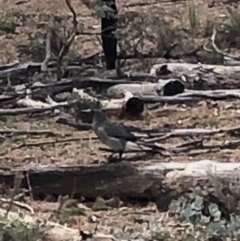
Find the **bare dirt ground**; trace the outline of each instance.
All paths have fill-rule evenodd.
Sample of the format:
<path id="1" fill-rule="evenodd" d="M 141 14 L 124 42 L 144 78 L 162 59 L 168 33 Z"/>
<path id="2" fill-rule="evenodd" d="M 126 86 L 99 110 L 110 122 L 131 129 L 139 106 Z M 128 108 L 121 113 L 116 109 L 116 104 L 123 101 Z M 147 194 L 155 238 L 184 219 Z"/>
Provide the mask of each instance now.
<path id="1" fill-rule="evenodd" d="M 106 162 L 109 154 L 98 151 L 98 147 L 105 147 L 96 137 L 92 131 L 82 131 L 77 132 L 73 128 L 60 125 L 55 123 L 54 119 L 40 120 L 35 120 L 29 121 L 27 117 L 22 117 L 22 119 L 14 122 L 9 118 L 7 122 L 1 124 L 9 128 L 14 128 L 22 130 L 43 129 L 50 129 L 55 133 L 56 137 L 48 136 L 19 136 L 13 137 L 1 145 L 1 165 L 7 166 L 16 165 L 26 165 L 30 163 L 37 163 L 46 164 L 50 163 L 61 164 L 98 164 L 102 162 Z M 121 120 L 127 125 L 139 127 L 146 129 L 150 127 L 160 129 L 165 127 L 178 128 L 217 128 L 238 126 L 240 114 L 238 110 L 233 108 L 225 109 L 237 102 L 217 102 L 217 107 L 208 107 L 205 102 L 200 102 L 199 106 L 193 107 L 169 106 L 159 110 L 147 113 L 143 121 L 131 121 Z M 223 152 L 200 154 L 202 155 L 191 156 L 181 154 L 161 161 L 185 161 L 198 160 L 202 158 L 219 160 L 223 159 L 229 161 L 236 161 L 238 158 L 238 150 L 224 150 Z M 185 140 L 181 138 L 173 138 L 163 142 L 162 145 L 168 147 L 183 143 Z M 63 143 L 50 144 L 46 143 L 51 140 L 56 140 L 59 138 L 79 138 L 79 141 Z M 219 134 L 211 139 L 217 141 L 223 141 L 228 139 L 227 135 Z M 24 144 L 28 145 L 34 143 L 37 145 L 32 147 L 21 146 Z M 38 143 L 44 143 L 38 147 Z"/>
<path id="2" fill-rule="evenodd" d="M 51 129 L 56 136 L 41 135 L 36 137 L 24 135 L 13 136 L 0 145 L 0 165 L 4 167 L 23 166 L 36 163 L 61 165 L 62 164 L 86 164 L 93 163 L 97 165 L 106 161 L 108 154 L 98 151 L 99 146 L 104 147 L 98 140 L 92 139 L 96 135 L 91 131 L 78 132 L 74 129 L 55 123 L 55 119 L 45 118 L 38 120 L 32 120 L 26 116 L 10 117 L 5 121 L 0 121 L 1 128 L 8 127 L 22 130 L 39 129 Z M 35 0 L 0 0 L 0 13 L 2 20 L 0 27 L 6 19 L 14 19 L 20 23 L 14 34 L 5 32 L 0 30 L 0 63 L 7 63 L 18 59 L 17 45 L 29 43 L 29 36 L 33 36 L 42 22 L 50 22 L 50 17 L 60 16 L 71 21 L 71 14 L 66 6 L 64 1 L 56 0 L 39 1 Z M 144 128 L 169 126 L 173 128 L 201 127 L 206 128 L 214 128 L 237 126 L 239 121 L 240 115 L 238 108 L 228 107 L 238 105 L 239 101 L 229 102 L 219 101 L 212 106 L 202 102 L 191 107 L 177 106 L 166 106 L 154 111 L 149 111 L 145 116 L 143 121 L 123 121 L 127 124 Z M 113 229 L 114 236 L 118 232 L 123 234 L 127 230 L 139 230 L 138 233 L 146 232 L 146 238 L 150 233 L 150 224 L 142 229 L 142 223 L 160 222 L 163 226 L 168 222 L 172 222 L 170 218 L 163 220 L 163 214 L 156 211 L 155 205 L 151 204 L 144 208 L 137 206 L 125 206 L 123 203 L 121 208 L 113 208 L 108 211 L 95 212 L 90 208 L 85 207 L 84 215 L 76 215 L 72 218 L 68 217 L 65 221 L 71 226 L 87 231 L 99 223 L 98 232 L 109 233 Z M 190 1 L 137 1 L 133 0 L 129 1 L 118 1 L 119 11 L 141 11 L 149 14 L 149 19 L 153 15 L 170 20 L 173 26 L 181 26 L 188 29 L 188 6 L 193 3 L 199 15 L 201 26 L 206 25 L 207 21 L 222 21 L 226 12 L 226 1 L 215 1 L 211 2 L 206 0 Z M 220 150 L 203 154 L 181 154 L 160 160 L 165 162 L 174 161 L 191 161 L 205 159 L 233 162 L 238 160 L 240 152 L 237 148 Z M 93 10 L 90 10 L 78 0 L 73 0 L 72 4 L 77 12 L 79 22 L 83 24 L 84 32 L 100 31 L 100 23 L 98 19 L 92 17 Z M 102 50 L 95 35 L 81 35 L 76 38 L 73 47 L 75 53 L 82 56 L 95 53 Z M 28 203 L 40 217 L 48 219 L 58 207 L 58 203 L 34 201 L 27 199 Z M 79 137 L 79 141 L 27 147 L 20 147 L 22 143 L 43 142 L 60 138 L 68 138 Z M 174 138 L 161 144 L 165 146 L 172 146 L 187 141 L 180 138 Z M 211 141 L 224 141 L 229 139 L 228 135 L 220 134 L 214 136 Z M 196 36 L 200 43 L 206 40 L 201 36 Z M 91 216 L 96 216 L 96 221 L 91 221 Z M 19 58 L 26 61 L 29 57 Z M 25 19 L 20 22 L 19 18 Z M 160 156 L 154 157 L 159 160 Z"/>

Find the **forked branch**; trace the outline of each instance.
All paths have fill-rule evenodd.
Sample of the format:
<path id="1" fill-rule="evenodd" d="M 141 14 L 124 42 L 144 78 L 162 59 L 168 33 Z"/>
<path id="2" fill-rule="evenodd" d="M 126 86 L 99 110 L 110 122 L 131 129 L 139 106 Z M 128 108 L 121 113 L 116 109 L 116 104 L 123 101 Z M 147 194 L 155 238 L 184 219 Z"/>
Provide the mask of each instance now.
<path id="1" fill-rule="evenodd" d="M 68 54 L 70 48 L 74 40 L 76 35 L 77 35 L 78 30 L 77 29 L 78 26 L 77 15 L 74 9 L 71 4 L 70 0 L 65 0 L 66 4 L 71 12 L 73 16 L 73 32 L 67 40 L 66 42 L 61 49 L 58 56 L 57 63 L 57 77 L 58 81 L 61 80 L 62 72 L 61 68 L 62 66 L 63 57 Z"/>
<path id="2" fill-rule="evenodd" d="M 231 55 L 219 49 L 215 42 L 217 32 L 215 27 L 214 26 L 212 35 L 210 39 L 211 39 L 211 44 L 215 52 L 223 56 L 223 57 L 227 57 L 233 59 L 239 59 L 238 57 Z M 213 51 L 207 47 L 207 46 L 209 42 L 206 42 L 203 47 L 203 48 L 205 51 L 213 53 Z"/>

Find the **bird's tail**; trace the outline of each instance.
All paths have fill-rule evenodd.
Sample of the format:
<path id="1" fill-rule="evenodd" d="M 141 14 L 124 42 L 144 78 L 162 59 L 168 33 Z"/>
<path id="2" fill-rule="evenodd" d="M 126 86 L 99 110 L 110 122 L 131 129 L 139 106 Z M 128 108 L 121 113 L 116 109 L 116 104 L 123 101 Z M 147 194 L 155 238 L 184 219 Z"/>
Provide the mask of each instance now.
<path id="1" fill-rule="evenodd" d="M 125 149 L 125 150 L 132 151 L 141 151 L 155 153 L 160 153 L 166 150 L 165 149 L 165 148 L 158 146 L 154 144 L 146 143 L 142 141 L 137 141 L 139 142 L 127 142 Z"/>
<path id="2" fill-rule="evenodd" d="M 139 144 L 140 145 L 144 147 L 145 148 L 149 149 L 151 150 L 146 150 L 146 152 L 159 153 L 164 152 L 162 151 L 166 151 L 166 149 L 162 147 L 155 144 L 146 143 L 141 141 L 142 142 L 138 142 Z"/>

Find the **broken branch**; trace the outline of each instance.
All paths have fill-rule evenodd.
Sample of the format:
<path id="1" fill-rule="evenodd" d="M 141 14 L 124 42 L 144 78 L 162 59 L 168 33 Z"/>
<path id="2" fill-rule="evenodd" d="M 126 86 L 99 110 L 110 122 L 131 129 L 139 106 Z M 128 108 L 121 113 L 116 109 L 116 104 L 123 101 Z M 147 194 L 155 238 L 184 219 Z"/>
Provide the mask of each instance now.
<path id="1" fill-rule="evenodd" d="M 46 55 L 45 59 L 42 64 L 41 69 L 42 72 L 47 71 L 48 67 L 48 64 L 51 57 L 51 32 L 50 30 L 47 34 L 46 43 Z"/>
<path id="2" fill-rule="evenodd" d="M 217 31 L 214 25 L 213 32 L 211 38 L 211 44 L 214 50 L 219 54 L 225 57 L 227 57 L 233 59 L 240 59 L 235 56 L 229 54 L 225 52 L 220 50 L 216 44 L 215 40 L 216 38 Z M 207 47 L 208 42 L 204 44 L 203 49 L 208 52 L 212 52 L 210 53 L 214 52 L 210 49 L 208 48 Z"/>

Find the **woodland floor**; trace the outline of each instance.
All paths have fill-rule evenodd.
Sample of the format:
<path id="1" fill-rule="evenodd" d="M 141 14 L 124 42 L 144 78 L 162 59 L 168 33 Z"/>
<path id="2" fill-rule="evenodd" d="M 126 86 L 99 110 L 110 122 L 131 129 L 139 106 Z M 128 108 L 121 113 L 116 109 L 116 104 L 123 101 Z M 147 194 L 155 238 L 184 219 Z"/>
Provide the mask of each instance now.
<path id="1" fill-rule="evenodd" d="M 30 165 L 36 163 L 61 165 L 62 164 L 98 164 L 105 162 L 109 153 L 100 152 L 98 148 L 103 146 L 95 137 L 93 131 L 80 131 L 55 123 L 55 119 L 47 117 L 38 120 L 32 119 L 27 116 L 8 117 L 6 121 L 0 121 L 1 129 L 5 127 L 23 130 L 36 129 L 51 129 L 56 136 L 49 136 L 43 135 L 34 137 L 25 135 L 14 136 L 0 145 L 0 167 L 12 167 Z M 131 125 L 143 128 L 155 127 L 188 128 L 194 128 L 198 127 L 209 128 L 231 127 L 237 126 L 240 118 L 239 101 L 222 101 L 211 103 L 214 105 L 208 105 L 203 101 L 188 107 L 180 105 L 162 107 L 154 111 L 147 111 L 143 120 L 132 121 L 122 120 L 127 125 Z M 7 63 L 18 59 L 17 45 L 27 43 L 30 33 L 32 36 L 37 29 L 37 23 L 48 21 L 46 16 L 59 16 L 72 18 L 64 1 L 56 0 L 47 0 L 43 1 L 31 0 L 0 0 L 0 14 L 4 20 L 6 15 L 10 18 L 16 18 L 16 13 L 26 16 L 24 25 L 17 27 L 15 34 L 7 34 L 0 30 L 0 63 Z M 98 232 L 109 233 L 113 228 L 115 232 L 123 233 L 127 230 L 134 230 L 140 233 L 145 232 L 147 237 L 151 231 L 149 226 L 143 228 L 143 224 L 150 222 L 174 225 L 171 219 L 163 219 L 163 214 L 156 211 L 155 205 L 150 203 L 146 208 L 138 205 L 128 205 L 122 204 L 122 207 L 106 211 L 95 212 L 89 208 L 84 211 L 86 215 L 80 215 L 73 218 L 69 217 L 66 221 L 70 226 L 79 228 L 83 230 L 90 230 L 99 222 Z M 118 3 L 120 11 L 149 11 L 149 18 L 154 13 L 160 17 L 171 18 L 173 25 L 184 25 L 188 18 L 188 5 L 193 1 L 149 1 L 123 0 Z M 206 159 L 231 162 L 239 161 L 240 149 L 225 149 L 198 155 L 186 153 L 177 155 L 166 159 L 156 156 L 155 158 L 163 162 L 178 161 L 185 162 Z M 227 5 L 227 1 L 215 1 L 214 6 L 209 9 L 209 1 L 198 0 L 193 2 L 198 12 L 203 26 L 209 19 L 214 21 L 224 15 Z M 78 14 L 79 22 L 83 23 L 85 31 L 100 31 L 99 20 L 92 18 L 90 10 L 78 0 L 73 0 L 72 4 Z M 101 48 L 95 36 L 78 36 L 73 47 L 76 54 L 82 56 L 99 52 Z M 58 207 L 58 202 L 40 201 L 31 201 L 26 197 L 26 202 L 31 206 L 39 217 L 48 219 Z M 19 147 L 22 143 L 41 142 L 63 138 L 72 138 L 79 137 L 79 141 L 44 145 L 32 147 Z M 161 144 L 167 146 L 183 143 L 188 139 L 173 138 Z M 229 136 L 222 133 L 211 138 L 211 142 L 228 140 Z M 96 216 L 97 222 L 91 222 L 92 215 Z M 205 39 L 200 36 L 199 41 Z M 91 203 L 86 205 L 91 207 Z M 25 55 L 24 60 L 28 59 Z"/>

